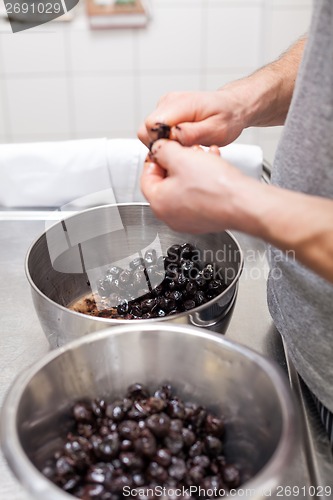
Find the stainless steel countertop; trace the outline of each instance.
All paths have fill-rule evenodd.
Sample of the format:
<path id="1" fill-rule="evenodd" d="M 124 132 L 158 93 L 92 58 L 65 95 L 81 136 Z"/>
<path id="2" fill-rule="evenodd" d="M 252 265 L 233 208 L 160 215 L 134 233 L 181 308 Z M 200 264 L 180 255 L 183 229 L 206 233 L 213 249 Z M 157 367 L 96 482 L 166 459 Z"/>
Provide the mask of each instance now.
<path id="1" fill-rule="evenodd" d="M 305 487 L 305 494 L 293 495 L 299 498 L 319 498 L 308 490 L 309 486 L 331 486 L 333 491 L 333 461 L 328 443 L 311 400 L 286 356 L 280 337 L 273 324 L 266 305 L 266 281 L 268 270 L 265 254 L 265 248 L 262 242 L 243 235 L 236 235 L 244 251 L 245 257 L 245 265 L 241 280 L 236 304 L 226 337 L 248 346 L 274 360 L 280 365 L 289 377 L 299 406 L 303 422 L 304 436 L 302 447 L 298 451 L 298 461 L 284 481 L 284 485 Z M 45 219 L 54 219 L 57 214 L 45 212 L 0 212 L 0 301 L 1 307 L 0 356 L 0 406 L 10 385 L 17 374 L 44 355 L 48 351 L 49 347 L 33 308 L 29 287 L 24 271 L 24 259 L 28 248 L 32 242 L 45 228 Z M 28 496 L 12 475 L 1 453 L 0 456 L 0 498 L 6 500 L 28 500 Z M 282 498 L 288 495 L 281 494 Z"/>

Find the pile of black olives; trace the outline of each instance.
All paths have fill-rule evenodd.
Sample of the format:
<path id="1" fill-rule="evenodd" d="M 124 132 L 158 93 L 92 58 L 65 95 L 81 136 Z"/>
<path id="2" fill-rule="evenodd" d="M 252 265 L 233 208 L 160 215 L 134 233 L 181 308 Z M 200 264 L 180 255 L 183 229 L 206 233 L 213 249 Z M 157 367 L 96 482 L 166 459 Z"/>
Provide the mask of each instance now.
<path id="1" fill-rule="evenodd" d="M 148 249 L 142 258 L 137 258 L 131 261 L 127 270 L 114 266 L 109 269 L 107 273 L 97 284 L 97 289 L 101 301 L 98 307 L 90 307 L 88 314 L 104 317 L 131 319 L 141 319 L 158 318 L 175 314 L 190 310 L 207 302 L 221 293 L 227 287 L 213 264 L 200 262 L 200 251 L 190 243 L 185 243 L 181 245 L 174 244 L 167 251 L 167 255 L 158 257 L 155 249 Z"/>
<path id="2" fill-rule="evenodd" d="M 240 486 L 240 472 L 236 465 L 228 463 L 223 452 L 224 421 L 193 402 L 185 402 L 175 395 L 170 385 L 162 385 L 152 396 L 144 385 L 136 383 L 129 387 L 124 398 L 110 402 L 100 399 L 76 403 L 72 409 L 73 429 L 67 435 L 64 445 L 43 467 L 42 473 L 63 490 L 80 499 L 117 500 L 134 497 L 140 500 L 156 499 L 157 486 L 175 490 L 179 488 L 185 490 L 190 486 L 198 486 L 207 491 L 223 491 L 227 492 Z M 187 494 L 176 498 L 194 499 L 200 496 Z"/>

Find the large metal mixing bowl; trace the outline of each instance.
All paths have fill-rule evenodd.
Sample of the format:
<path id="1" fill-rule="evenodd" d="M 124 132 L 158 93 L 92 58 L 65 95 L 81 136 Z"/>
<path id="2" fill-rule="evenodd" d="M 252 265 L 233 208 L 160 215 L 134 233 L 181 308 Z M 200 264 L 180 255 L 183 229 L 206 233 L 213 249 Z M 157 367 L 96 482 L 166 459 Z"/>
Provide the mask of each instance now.
<path id="1" fill-rule="evenodd" d="M 238 280 L 243 268 L 243 259 L 240 247 L 235 238 L 227 231 L 217 234 L 195 235 L 174 232 L 155 217 L 147 203 L 110 205 L 86 210 L 55 224 L 44 232 L 31 247 L 26 257 L 26 273 L 31 286 L 34 305 L 44 331 L 52 347 L 57 347 L 88 333 L 114 325 L 136 322 L 169 321 L 215 329 L 221 332 L 226 329 L 237 294 Z M 172 244 L 186 242 L 193 243 L 203 254 L 211 259 L 218 269 L 222 269 L 227 288 L 214 299 L 190 311 L 162 318 L 143 320 L 122 320 L 88 316 L 68 309 L 66 306 L 82 296 L 89 293 L 98 276 L 113 263 L 121 261 L 124 268 L 133 257 L 142 255 L 145 249 L 154 247 L 160 255 L 165 255 L 167 250 Z"/>
<path id="2" fill-rule="evenodd" d="M 59 445 L 68 425 L 65 415 L 74 401 L 82 398 L 105 397 L 111 400 L 124 393 L 128 385 L 134 382 L 142 382 L 152 389 L 164 382 L 170 382 L 180 397 L 205 405 L 217 415 L 224 414 L 227 423 L 225 455 L 240 464 L 243 477 L 250 477 L 242 487 L 242 492 L 232 497 L 237 499 L 244 498 L 244 491 L 251 492 L 251 500 L 275 498 L 275 486 L 283 484 L 284 473 L 289 469 L 299 448 L 298 419 L 294 403 L 285 377 L 274 364 L 249 349 L 231 342 L 221 336 L 199 328 L 158 323 L 147 325 L 136 323 L 88 335 L 48 354 L 45 358 L 20 375 L 6 397 L 1 417 L 1 440 L 4 453 L 15 475 L 36 500 L 68 500 L 73 497 L 61 491 L 38 471 L 42 463 Z"/>

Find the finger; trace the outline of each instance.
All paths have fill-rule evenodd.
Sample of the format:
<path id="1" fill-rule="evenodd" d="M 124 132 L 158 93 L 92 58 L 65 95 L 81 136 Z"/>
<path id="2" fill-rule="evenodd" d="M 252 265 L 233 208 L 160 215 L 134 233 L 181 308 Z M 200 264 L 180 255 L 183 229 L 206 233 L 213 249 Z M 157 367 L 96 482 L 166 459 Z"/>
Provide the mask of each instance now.
<path id="1" fill-rule="evenodd" d="M 159 139 L 158 138 L 158 134 L 162 126 L 167 125 L 164 127 L 168 130 L 168 134 L 166 136 L 168 135 L 170 140 L 177 140 L 177 138 L 174 133 L 174 130 L 178 129 L 177 128 L 177 127 L 170 128 L 168 125 L 160 123 L 156 123 L 155 126 L 150 129 L 149 134 L 147 128 L 145 124 L 144 123 L 140 125 L 140 126 L 137 134 L 139 139 L 149 148 L 150 148 L 154 141 Z"/>
<path id="2" fill-rule="evenodd" d="M 157 139 L 156 128 L 162 123 L 170 126 L 170 139 L 178 141 L 181 144 L 185 146 L 192 146 L 196 144 L 200 144 L 208 146 L 215 142 L 221 145 L 223 145 L 219 131 L 213 119 L 208 118 L 204 120 L 196 122 L 186 122 L 173 125 L 166 117 L 163 122 L 160 117 L 158 121 L 151 122 L 151 116 L 148 120 L 140 126 L 138 133 L 138 137 L 148 148 L 151 143 Z"/>
<path id="3" fill-rule="evenodd" d="M 217 156 L 221 156 L 220 153 L 219 147 L 215 145 L 211 145 L 213 146 L 210 146 L 209 151 L 210 154 L 213 154 Z"/>
<path id="4" fill-rule="evenodd" d="M 167 171 L 162 167 L 153 161 L 151 159 L 151 155 L 149 154 L 145 162 L 143 172 L 145 175 L 152 176 L 163 179 L 167 176 Z"/>
<path id="5" fill-rule="evenodd" d="M 144 123 L 142 123 L 139 128 L 137 135 L 140 140 L 142 141 L 148 148 L 151 141 L 151 140 L 148 134 L 146 127 Z"/>
<path id="6" fill-rule="evenodd" d="M 165 169 L 153 162 L 147 161 L 144 165 L 143 172 L 141 178 L 141 189 L 148 202 L 154 194 L 159 185 L 165 178 L 167 173 Z"/>
<path id="7" fill-rule="evenodd" d="M 205 155 L 205 152 L 200 149 L 196 150 L 183 146 L 177 142 L 161 139 L 154 143 L 151 152 L 153 161 L 163 167 L 169 174 L 167 175 L 181 171 L 194 164 L 198 158 L 198 155 Z"/>
<path id="8" fill-rule="evenodd" d="M 200 145 L 196 144 L 192 146 L 192 150 L 197 151 L 203 151 L 203 149 Z"/>
<path id="9" fill-rule="evenodd" d="M 196 120 L 196 107 L 193 103 L 193 98 L 188 93 L 175 92 L 164 95 L 159 101 L 156 108 L 145 120 L 145 125 L 149 135 L 154 128 L 160 123 L 166 124 L 173 128 L 177 128 L 178 124 L 186 121 L 191 122 Z"/>
<path id="10" fill-rule="evenodd" d="M 174 138 L 184 146 L 192 146 L 196 144 L 201 144 L 205 146 L 210 146 L 212 142 L 221 143 L 221 137 L 219 137 L 219 132 L 213 118 L 208 118 L 201 121 L 193 122 L 189 122 L 179 123 L 178 125 L 171 128 L 172 133 Z"/>

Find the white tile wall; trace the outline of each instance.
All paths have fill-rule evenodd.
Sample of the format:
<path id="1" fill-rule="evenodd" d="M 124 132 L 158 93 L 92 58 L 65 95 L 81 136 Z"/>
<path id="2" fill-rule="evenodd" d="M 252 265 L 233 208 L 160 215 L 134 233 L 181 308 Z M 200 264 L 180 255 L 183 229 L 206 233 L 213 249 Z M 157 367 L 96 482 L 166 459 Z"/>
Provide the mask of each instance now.
<path id="1" fill-rule="evenodd" d="M 154 7 L 159 7 L 163 6 L 169 8 L 170 8 L 171 5 L 173 8 L 179 6 L 191 7 L 195 6 L 199 6 L 204 2 L 208 0 L 153 0 L 152 4 L 153 3 Z"/>
<path id="2" fill-rule="evenodd" d="M 310 24 L 312 8 L 304 6 L 292 8 L 290 6 L 287 8 L 273 8 L 269 13 L 267 21 L 268 21 L 268 25 L 265 48 L 265 63 L 270 61 L 276 58 L 290 46 L 297 39 L 308 31 Z"/>
<path id="3" fill-rule="evenodd" d="M 75 76 L 72 78 L 73 86 L 74 118 L 75 117 L 74 125 L 75 137 L 79 138 L 91 135 L 106 135 L 112 137 L 120 134 L 126 136 L 135 135 L 135 125 L 134 86 L 134 81 L 133 76 L 91 76 Z"/>
<path id="4" fill-rule="evenodd" d="M 39 138 L 36 140 L 36 134 L 33 133 L 29 134 L 15 134 L 11 135 L 11 143 L 33 143 L 41 141 L 41 142 L 50 141 L 65 141 L 70 138 L 68 133 L 48 133 L 42 132 L 44 133 L 39 134 Z"/>
<path id="5" fill-rule="evenodd" d="M 68 34 L 68 48 L 70 59 L 70 68 L 73 73 L 82 72 L 88 73 L 103 72 L 122 72 L 133 73 L 134 67 L 134 37 L 132 31 L 107 31 L 103 30 L 97 31 L 87 30 L 84 26 L 80 29 L 76 30 L 70 30 Z"/>
<path id="6" fill-rule="evenodd" d="M 216 6 L 219 7 L 231 6 L 237 9 L 244 7 L 261 5 L 266 1 L 264 0 L 206 0 L 207 2 L 208 7 Z"/>
<path id="7" fill-rule="evenodd" d="M 0 33 L 3 34 L 12 34 L 12 31 L 9 23 L 3 14 L 0 19 Z M 5 11 L 5 9 L 4 0 L 0 0 L 0 12 L 4 13 Z"/>
<path id="8" fill-rule="evenodd" d="M 4 80 L 1 76 L 1 72 L 0 75 L 0 142 L 5 142 L 6 140 L 7 133 L 6 126 L 6 119 L 7 115 L 5 111 L 5 104 L 6 106 L 5 99 Z M 3 65 L 2 59 L 0 53 L 0 69 L 1 67 L 2 69 Z"/>
<path id="9" fill-rule="evenodd" d="M 35 74 L 37 73 L 51 75 L 55 73 L 64 73 L 66 70 L 66 50 L 64 36 L 64 30 L 61 29 L 56 31 L 27 30 L 26 32 L 20 32 L 12 35 L 4 34 L 0 36 L 0 46 L 2 50 L 3 69 L 4 75 L 29 74 Z"/>
<path id="10" fill-rule="evenodd" d="M 5 114 L 4 108 L 3 96 L 1 94 L 0 96 L 0 140 L 2 143 L 1 138 L 5 139 L 6 135 Z M 1 85 L 0 88 L 1 90 Z"/>
<path id="11" fill-rule="evenodd" d="M 61 77 L 54 77 L 50 78 L 16 78 L 10 77 L 5 80 L 6 89 L 10 132 L 11 136 L 21 134 L 36 135 L 36 139 L 42 138 L 44 134 L 56 134 L 61 133 L 70 135 L 70 119 L 67 78 Z"/>
<path id="12" fill-rule="evenodd" d="M 297 7 L 306 7 L 304 8 L 310 7 L 311 9 L 313 0 L 266 0 L 267 4 L 271 7 L 275 8 L 282 7 L 292 7 L 290 8 Z"/>
<path id="13" fill-rule="evenodd" d="M 169 70 L 183 72 L 190 70 L 196 70 L 200 72 L 202 40 L 202 10 L 201 6 L 197 6 L 185 7 L 181 5 L 171 8 L 166 6 L 158 8 L 158 4 L 154 10 L 154 18 L 147 30 L 141 31 L 138 37 L 138 66 L 141 71 L 148 71 Z"/>
<path id="14" fill-rule="evenodd" d="M 37 29 L 13 35 L 4 21 L 0 21 L 0 141 L 25 141 L 107 136 L 134 136 L 140 122 L 154 107 L 159 97 L 168 90 L 213 90 L 228 82 L 246 75 L 255 68 L 276 57 L 308 28 L 312 7 L 312 0 L 150 0 L 154 18 L 147 29 L 139 30 L 90 31 L 84 12 L 84 1 L 75 8 L 75 17 L 71 23 L 49 23 Z M 265 156 L 272 161 L 281 129 L 252 129 L 244 131 L 238 141 L 258 143 L 263 147 Z"/>
<path id="15" fill-rule="evenodd" d="M 224 6 L 222 4 L 213 6 L 208 10 L 207 21 L 205 64 L 206 70 L 219 70 L 223 69 L 233 70 L 243 68 L 250 70 L 256 68 L 260 63 L 260 50 L 261 34 L 260 29 L 262 13 L 260 6 L 245 6 L 236 8 L 231 6 Z"/>
<path id="16" fill-rule="evenodd" d="M 138 81 L 139 101 L 140 105 L 139 112 L 139 122 L 143 121 L 149 112 L 153 111 L 160 97 L 164 94 L 170 91 L 177 91 L 196 90 L 200 89 L 200 74 L 195 72 L 192 74 L 189 73 L 185 74 L 178 74 L 144 75 L 138 76 Z"/>
<path id="17" fill-rule="evenodd" d="M 248 75 L 248 70 L 244 69 L 244 70 L 240 72 L 231 73 L 222 70 L 214 72 L 208 72 L 210 71 L 205 72 L 204 81 L 204 90 L 212 91 L 218 89 L 224 85 L 228 83 L 244 77 Z"/>

